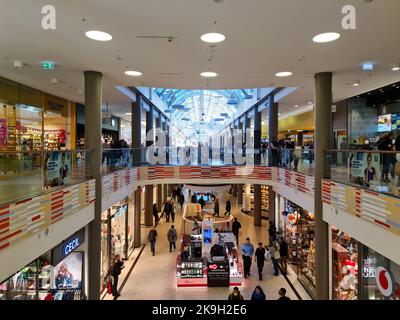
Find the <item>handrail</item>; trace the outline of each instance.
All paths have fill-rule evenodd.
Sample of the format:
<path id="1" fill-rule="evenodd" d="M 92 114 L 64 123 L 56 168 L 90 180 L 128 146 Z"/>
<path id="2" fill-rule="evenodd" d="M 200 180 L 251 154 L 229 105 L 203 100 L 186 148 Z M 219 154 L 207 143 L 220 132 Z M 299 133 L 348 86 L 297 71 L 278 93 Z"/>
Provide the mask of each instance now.
<path id="1" fill-rule="evenodd" d="M 379 149 L 373 150 L 369 150 L 357 149 L 349 150 L 345 149 L 341 149 L 339 150 L 326 150 L 323 152 L 350 152 L 354 153 L 355 152 L 372 153 L 392 154 L 395 154 L 400 153 L 400 151 L 393 151 L 377 150 Z"/>
<path id="2" fill-rule="evenodd" d="M 50 153 L 59 152 L 90 152 L 95 150 L 93 149 L 79 149 L 61 150 L 48 150 L 44 149 L 42 150 L 38 150 L 14 151 L 0 150 L 0 155 L 1 153 L 6 154 L 40 154 L 50 152 Z"/>

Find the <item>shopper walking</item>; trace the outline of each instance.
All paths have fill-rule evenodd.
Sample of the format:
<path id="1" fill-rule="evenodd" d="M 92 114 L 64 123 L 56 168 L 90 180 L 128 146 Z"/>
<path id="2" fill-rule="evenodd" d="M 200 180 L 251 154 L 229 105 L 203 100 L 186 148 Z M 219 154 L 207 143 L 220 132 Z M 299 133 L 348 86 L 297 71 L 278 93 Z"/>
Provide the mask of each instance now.
<path id="1" fill-rule="evenodd" d="M 264 301 L 266 300 L 266 296 L 264 292 L 260 286 L 256 286 L 254 290 L 252 295 L 251 300 L 256 301 Z"/>
<path id="2" fill-rule="evenodd" d="M 153 226 L 149 232 L 148 237 L 148 241 L 150 242 L 152 255 L 154 256 L 155 254 L 155 249 L 156 239 L 158 235 L 156 230 Z"/>
<path id="3" fill-rule="evenodd" d="M 175 217 L 175 208 L 174 203 L 175 202 L 171 201 L 171 217 L 172 223 L 174 223 Z"/>
<path id="4" fill-rule="evenodd" d="M 226 201 L 226 210 L 225 214 L 226 216 L 230 216 L 231 212 L 231 203 L 229 199 Z"/>
<path id="5" fill-rule="evenodd" d="M 172 225 L 167 234 L 167 236 L 169 243 L 169 250 L 171 253 L 172 249 L 172 248 L 176 249 L 177 233 L 176 228 L 175 230 L 174 225 Z"/>
<path id="6" fill-rule="evenodd" d="M 384 153 L 381 155 L 382 165 L 382 170 L 381 181 L 387 183 L 391 182 L 389 179 L 389 172 L 392 154 L 388 153 Z M 381 137 L 377 144 L 378 150 L 383 151 L 392 151 L 393 149 L 393 133 L 391 132 L 386 134 Z"/>
<path id="7" fill-rule="evenodd" d="M 268 229 L 269 237 L 269 243 L 273 243 L 276 239 L 276 228 L 270 220 L 269 225 L 269 231 Z"/>
<path id="8" fill-rule="evenodd" d="M 275 240 L 271 245 L 269 251 L 269 255 L 271 256 L 271 260 L 273 265 L 274 271 L 274 276 L 279 276 L 279 263 L 280 259 L 279 246 Z"/>
<path id="9" fill-rule="evenodd" d="M 235 216 L 234 221 L 232 224 L 232 231 L 236 238 L 237 244 L 238 247 L 239 243 L 239 230 L 241 227 L 241 225 L 237 218 Z"/>
<path id="10" fill-rule="evenodd" d="M 286 296 L 286 290 L 285 288 L 281 288 L 278 293 L 279 297 L 280 296 L 277 300 L 284 301 L 288 301 L 292 300 L 290 298 Z"/>
<path id="11" fill-rule="evenodd" d="M 167 201 L 164 206 L 163 214 L 164 212 L 165 214 L 167 224 L 168 222 L 169 224 L 170 217 L 171 211 L 172 213 L 172 208 L 171 201 Z"/>
<path id="12" fill-rule="evenodd" d="M 234 287 L 233 292 L 228 296 L 228 300 L 231 301 L 240 301 L 244 300 L 243 297 L 240 292 L 238 288 L 239 287 Z"/>
<path id="13" fill-rule="evenodd" d="M 116 256 L 115 254 L 114 260 L 111 267 L 109 272 L 113 279 L 112 288 L 112 294 L 114 297 L 118 297 L 119 296 L 118 289 L 118 279 L 121 272 L 124 267 L 124 264 L 122 260 L 121 259 L 119 254 L 117 254 Z"/>
<path id="14" fill-rule="evenodd" d="M 283 275 L 287 275 L 287 268 L 288 250 L 288 246 L 287 242 L 283 239 L 282 239 L 279 250 L 280 256 L 280 260 L 281 270 Z"/>
<path id="15" fill-rule="evenodd" d="M 214 216 L 215 214 L 218 218 L 219 216 L 219 211 L 220 213 L 219 206 L 219 202 L 218 198 L 216 198 L 214 206 Z"/>
<path id="16" fill-rule="evenodd" d="M 200 204 L 202 211 L 205 205 L 205 201 L 203 196 L 202 195 L 198 202 Z"/>
<path id="17" fill-rule="evenodd" d="M 252 260 L 252 258 L 254 254 L 254 247 L 250 242 L 250 238 L 246 238 L 246 242 L 242 245 L 242 254 L 244 269 L 244 277 L 250 276 L 250 272 Z"/>
<path id="18" fill-rule="evenodd" d="M 400 194 L 400 153 L 397 153 L 396 155 L 396 159 L 397 161 L 395 165 L 395 176 L 396 174 L 398 178 L 396 187 L 397 185 L 396 195 L 400 195 L 399 192 Z M 399 152 L 400 152 L 400 134 L 399 134 L 395 141 L 395 150 Z"/>
<path id="19" fill-rule="evenodd" d="M 156 226 L 158 222 L 159 217 L 158 212 L 157 204 L 155 203 L 154 202 L 153 207 L 152 211 L 153 209 L 154 225 Z"/>
<path id="20" fill-rule="evenodd" d="M 183 210 L 183 206 L 185 202 L 185 198 L 183 194 L 181 194 L 180 193 L 179 198 L 178 200 L 181 208 L 181 212 Z"/>
<path id="21" fill-rule="evenodd" d="M 258 245 L 257 250 L 256 248 L 254 260 L 257 264 L 258 272 L 259 276 L 259 280 L 262 281 L 262 274 L 264 266 L 265 260 L 265 255 L 266 251 L 261 242 L 259 242 Z"/>

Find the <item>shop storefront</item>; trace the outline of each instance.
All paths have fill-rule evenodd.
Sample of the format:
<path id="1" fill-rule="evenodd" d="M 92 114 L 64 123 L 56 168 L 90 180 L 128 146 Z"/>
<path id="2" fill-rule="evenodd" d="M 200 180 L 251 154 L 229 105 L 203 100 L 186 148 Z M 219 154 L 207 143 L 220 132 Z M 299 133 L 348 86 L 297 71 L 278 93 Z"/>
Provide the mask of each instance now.
<path id="1" fill-rule="evenodd" d="M 132 234 L 133 226 L 133 214 L 128 214 L 129 207 L 128 200 L 122 201 L 110 208 L 102 214 L 102 225 L 101 240 L 102 244 L 101 255 L 102 269 L 101 267 L 102 277 L 102 290 L 105 289 L 107 282 L 107 277 L 114 255 L 120 255 L 122 259 L 127 260 L 134 249 L 133 232 Z"/>
<path id="2" fill-rule="evenodd" d="M 331 226 L 332 240 L 331 270 L 332 300 L 400 300 L 400 266 L 394 262 L 361 243 L 336 227 Z"/>
<path id="3" fill-rule="evenodd" d="M 359 280 L 358 277 L 359 269 L 358 265 L 359 257 L 359 243 L 347 234 L 333 226 L 331 229 L 332 239 L 332 296 L 333 300 L 358 300 L 358 284 Z"/>
<path id="4" fill-rule="evenodd" d="M 176 274 L 178 287 L 221 287 L 238 286 L 242 284 L 243 278 L 243 267 L 238 256 L 238 250 L 235 236 L 230 230 L 233 218 L 231 216 L 227 218 L 213 218 L 212 211 L 202 210 L 200 204 L 186 204 L 184 211 L 184 216 L 183 231 L 180 252 L 176 260 L 177 269 Z"/>
<path id="5" fill-rule="evenodd" d="M 85 248 L 85 229 L 81 229 L 62 243 L 33 261 L 0 284 L 0 300 L 82 300 L 85 296 L 85 253 L 88 251 Z"/>
<path id="6" fill-rule="evenodd" d="M 42 146 L 47 150 L 60 150 L 73 149 L 75 146 L 75 104 L 68 101 L 19 84 L 0 77 L 0 150 L 9 151 L 40 151 Z"/>
<path id="7" fill-rule="evenodd" d="M 292 202 L 287 200 L 285 210 L 281 212 L 280 221 L 277 222 L 280 232 L 280 236 L 285 239 L 288 245 L 288 261 L 294 271 L 297 275 L 298 279 L 311 297 L 315 297 L 315 243 L 314 239 L 315 229 L 315 225 L 314 214 L 309 212 Z"/>

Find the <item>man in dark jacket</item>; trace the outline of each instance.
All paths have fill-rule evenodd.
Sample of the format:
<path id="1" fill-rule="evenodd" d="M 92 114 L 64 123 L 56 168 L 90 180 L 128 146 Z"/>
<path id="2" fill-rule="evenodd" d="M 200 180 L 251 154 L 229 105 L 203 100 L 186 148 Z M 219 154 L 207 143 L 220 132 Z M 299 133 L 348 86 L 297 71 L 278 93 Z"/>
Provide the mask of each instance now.
<path id="1" fill-rule="evenodd" d="M 157 225 L 158 219 L 158 210 L 157 205 L 155 202 L 153 205 L 153 211 L 154 221 L 154 225 Z"/>
<path id="2" fill-rule="evenodd" d="M 167 234 L 167 236 L 169 243 L 169 249 L 171 253 L 172 249 L 172 248 L 176 249 L 177 233 L 176 228 L 175 230 L 174 225 L 172 225 Z"/>
<path id="3" fill-rule="evenodd" d="M 255 261 L 257 264 L 259 276 L 259 280 L 262 281 L 262 274 L 264 266 L 265 258 L 265 254 L 266 252 L 261 242 L 259 242 L 258 245 L 258 247 L 255 252 Z"/>
<path id="4" fill-rule="evenodd" d="M 170 215 L 172 211 L 172 205 L 170 201 L 167 201 L 164 206 L 164 210 L 163 211 L 165 214 L 166 218 L 166 222 L 169 223 Z"/>
<path id="5" fill-rule="evenodd" d="M 234 218 L 234 222 L 232 224 L 232 231 L 235 236 L 237 241 L 237 246 L 239 243 L 238 239 L 239 235 L 239 230 L 241 227 L 241 225 L 237 218 Z"/>
<path id="6" fill-rule="evenodd" d="M 157 236 L 157 232 L 155 228 L 156 227 L 152 227 L 149 233 L 148 238 L 149 243 L 150 241 L 152 255 L 154 256 L 155 254 L 155 245 Z"/>
<path id="7" fill-rule="evenodd" d="M 118 253 L 116 256 L 115 254 L 114 260 L 110 269 L 110 275 L 113 277 L 112 294 L 114 297 L 118 297 L 119 296 L 118 289 L 118 278 L 121 273 L 122 269 L 124 268 L 124 264 L 122 260 L 121 261 L 120 256 Z"/>
<path id="8" fill-rule="evenodd" d="M 231 214 L 231 203 L 229 199 L 228 199 L 226 203 L 226 211 L 225 215 L 228 216 Z"/>
<path id="9" fill-rule="evenodd" d="M 280 257 L 280 259 L 282 274 L 286 275 L 287 273 L 287 268 L 288 250 L 288 246 L 287 242 L 283 239 L 280 244 L 280 248 L 279 250 L 281 259 Z"/>

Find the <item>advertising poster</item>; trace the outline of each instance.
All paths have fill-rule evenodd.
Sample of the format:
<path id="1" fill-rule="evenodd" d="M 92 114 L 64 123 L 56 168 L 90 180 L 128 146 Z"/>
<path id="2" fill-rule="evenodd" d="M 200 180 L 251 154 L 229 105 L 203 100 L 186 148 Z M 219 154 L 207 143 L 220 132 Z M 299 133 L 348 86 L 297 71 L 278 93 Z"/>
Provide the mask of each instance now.
<path id="1" fill-rule="evenodd" d="M 351 183 L 353 183 L 361 185 L 370 186 L 374 184 L 374 182 L 379 182 L 381 177 L 380 166 L 380 155 L 378 154 L 358 152 L 356 153 L 350 153 L 350 159 L 349 175 Z"/>
<path id="2" fill-rule="evenodd" d="M 71 175 L 71 152 L 48 152 L 45 156 L 45 165 L 44 169 L 45 183 L 45 187 L 51 187 L 63 185 L 65 181 L 69 179 Z"/>
<path id="3" fill-rule="evenodd" d="M 83 259 L 83 252 L 72 252 L 63 260 L 55 266 L 54 270 L 54 274 L 53 289 L 82 289 L 82 281 Z"/>
<path id="4" fill-rule="evenodd" d="M 392 116 L 391 114 L 388 114 L 384 115 L 380 115 L 378 118 L 378 132 L 387 132 L 392 130 Z"/>
<path id="5" fill-rule="evenodd" d="M 7 123 L 6 119 L 2 118 L 0 118 L 0 148 L 2 147 L 6 147 L 7 145 Z"/>

